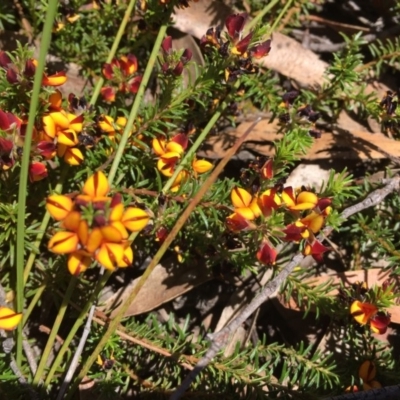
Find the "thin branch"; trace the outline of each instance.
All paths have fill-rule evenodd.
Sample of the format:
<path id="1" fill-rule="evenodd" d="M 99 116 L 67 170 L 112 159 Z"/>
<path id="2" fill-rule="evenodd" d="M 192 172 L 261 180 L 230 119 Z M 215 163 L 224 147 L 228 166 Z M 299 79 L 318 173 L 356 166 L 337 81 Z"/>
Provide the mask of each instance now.
<path id="1" fill-rule="evenodd" d="M 203 357 L 198 361 L 193 370 L 189 373 L 175 392 L 170 396 L 170 400 L 179 400 L 195 379 L 200 374 L 227 343 L 230 337 L 237 329 L 242 324 L 265 302 L 276 292 L 293 270 L 305 258 L 303 254 L 297 253 L 292 259 L 280 272 L 273 280 L 266 284 L 262 290 L 239 314 L 220 331 L 208 336 L 211 341 L 211 346 Z M 376 205 L 383 201 L 384 198 L 392 192 L 399 189 L 400 181 L 400 177 L 395 177 L 388 180 L 385 186 L 372 192 L 362 201 L 346 209 L 342 212 L 341 217 L 344 219 L 365 209 Z M 330 227 L 326 227 L 320 236 L 327 235 L 334 229 Z"/>

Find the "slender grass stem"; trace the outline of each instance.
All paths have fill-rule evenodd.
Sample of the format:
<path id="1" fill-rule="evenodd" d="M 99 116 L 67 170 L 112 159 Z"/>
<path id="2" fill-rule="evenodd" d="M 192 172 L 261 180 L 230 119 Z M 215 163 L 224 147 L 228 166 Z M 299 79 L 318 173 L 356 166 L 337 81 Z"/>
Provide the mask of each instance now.
<path id="1" fill-rule="evenodd" d="M 274 31 L 283 17 L 290 6 L 292 5 L 293 1 L 294 0 L 288 0 L 284 7 L 281 11 L 277 17 L 269 30 L 268 34 L 271 35 Z"/>
<path id="2" fill-rule="evenodd" d="M 58 4 L 58 0 L 49 0 L 41 41 L 40 51 L 38 63 L 35 74 L 33 89 L 30 105 L 28 123 L 24 139 L 24 143 L 19 184 L 18 199 L 17 233 L 16 250 L 16 312 L 22 312 L 24 304 L 24 258 L 25 236 L 25 214 L 28 178 L 28 172 L 33 131 L 37 107 L 38 107 L 43 74 L 46 61 L 46 56 L 50 43 L 54 20 L 57 10 Z M 22 325 L 20 324 L 17 329 L 16 348 L 16 364 L 21 367 L 22 351 Z"/>
<path id="3" fill-rule="evenodd" d="M 124 150 L 127 143 L 132 126 L 136 118 L 143 99 L 145 90 L 152 72 L 154 68 L 160 48 L 166 32 L 168 25 L 165 24 L 161 26 L 147 65 L 138 91 L 135 98 L 128 120 L 123 133 L 108 176 L 108 180 L 111 185 L 115 177 Z"/>
<path id="4" fill-rule="evenodd" d="M 280 0 L 274 0 L 270 2 L 259 12 L 257 14 L 245 27 L 245 32 L 248 32 L 256 26 L 262 19 L 276 4 L 280 3 Z M 289 0 L 290 3 L 291 0 Z"/>
<path id="5" fill-rule="evenodd" d="M 136 0 L 130 0 L 129 4 L 126 10 L 118 31 L 115 38 L 111 49 L 107 58 L 106 63 L 110 63 L 114 57 L 126 28 L 126 27 L 136 3 Z M 104 78 L 100 77 L 95 86 L 90 102 L 91 106 L 95 104 L 99 95 L 101 89 L 104 83 Z"/>
<path id="6" fill-rule="evenodd" d="M 46 366 L 48 358 L 53 347 L 55 338 L 56 338 L 58 331 L 64 317 L 69 302 L 72 294 L 75 288 L 78 279 L 74 276 L 72 276 L 69 285 L 67 289 L 58 313 L 52 328 L 47 342 L 44 350 L 41 357 L 39 365 L 37 371 L 33 380 L 33 385 L 37 385 L 42 378 L 44 370 Z"/>
<path id="7" fill-rule="evenodd" d="M 38 248 L 40 245 L 45 233 L 48 223 L 50 219 L 50 214 L 46 211 L 40 226 L 39 228 L 39 232 L 34 243 L 34 247 Z M 24 284 L 26 284 L 37 254 L 33 252 L 31 252 L 26 263 L 24 271 Z M 59 180 L 54 190 L 55 193 L 61 193 L 65 178 L 69 169 L 69 167 L 66 163 L 61 172 Z M 24 318 L 25 320 L 25 315 Z"/>
<path id="8" fill-rule="evenodd" d="M 84 306 L 81 311 L 73 326 L 69 332 L 60 349 L 48 373 L 44 384 L 45 386 L 49 385 L 55 373 L 61 362 L 71 342 L 74 338 L 76 333 L 80 327 L 83 323 L 86 316 L 92 304 L 96 302 L 99 294 L 104 287 L 112 273 L 112 271 L 106 270 L 105 272 L 97 283 L 96 287 Z"/>
<path id="9" fill-rule="evenodd" d="M 25 325 L 31 313 L 39 300 L 45 289 L 47 285 L 45 283 L 35 290 L 37 291 L 36 292 L 33 298 L 30 303 L 28 308 L 26 310 L 23 315 L 22 326 L 26 326 Z"/>

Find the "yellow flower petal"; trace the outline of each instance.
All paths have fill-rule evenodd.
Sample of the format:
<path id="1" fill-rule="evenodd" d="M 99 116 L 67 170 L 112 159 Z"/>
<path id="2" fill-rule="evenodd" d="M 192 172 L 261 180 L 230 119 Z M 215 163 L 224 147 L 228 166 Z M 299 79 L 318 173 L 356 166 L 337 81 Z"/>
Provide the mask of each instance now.
<path id="1" fill-rule="evenodd" d="M 302 191 L 297 197 L 296 199 L 297 203 L 311 203 L 315 205 L 316 206 L 318 202 L 318 198 L 316 194 L 312 192 L 306 191 Z"/>
<path id="2" fill-rule="evenodd" d="M 156 155 L 161 156 L 166 153 L 166 141 L 164 137 L 157 137 L 152 140 L 152 146 L 153 150 Z"/>
<path id="3" fill-rule="evenodd" d="M 244 189 L 236 187 L 232 190 L 231 195 L 231 201 L 235 208 L 239 208 L 248 207 L 250 204 L 252 200 L 252 195 L 249 193 Z"/>
<path id="4" fill-rule="evenodd" d="M 79 133 L 83 130 L 83 123 L 84 119 L 83 114 L 77 116 L 73 114 L 69 113 L 68 112 L 67 117 L 70 122 L 69 129 L 72 129 L 74 132 Z"/>
<path id="5" fill-rule="evenodd" d="M 121 220 L 122 224 L 129 230 L 133 232 L 137 232 L 141 230 L 146 226 L 149 221 L 149 216 L 146 211 L 139 208 L 134 207 L 130 207 L 126 209 Z"/>
<path id="6" fill-rule="evenodd" d="M 86 256 L 84 253 L 78 252 L 74 252 L 68 256 L 68 264 L 67 262 L 69 272 L 73 275 L 76 276 L 85 271 L 89 268 L 92 260 L 91 257 Z"/>
<path id="7" fill-rule="evenodd" d="M 86 250 L 90 253 L 94 253 L 100 246 L 102 242 L 103 238 L 102 232 L 101 232 L 100 228 L 94 228 L 89 234 L 87 239 L 86 246 Z"/>
<path id="8" fill-rule="evenodd" d="M 109 220 L 112 221 L 120 221 L 122 217 L 124 210 L 124 205 L 121 203 L 120 203 L 111 208 L 111 210 Z"/>
<path id="9" fill-rule="evenodd" d="M 118 221 L 115 221 L 110 224 L 110 225 L 119 231 L 123 241 L 127 239 L 129 235 L 128 232 L 122 222 Z"/>
<path id="10" fill-rule="evenodd" d="M 54 111 L 49 113 L 50 116 L 53 120 L 56 126 L 61 129 L 68 129 L 70 124 L 66 114 L 64 111 Z"/>
<path id="11" fill-rule="evenodd" d="M 67 129 L 60 132 L 59 133 L 57 137 L 58 139 L 58 143 L 65 145 L 69 147 L 73 147 L 79 143 L 78 137 L 76 132 L 75 132 L 71 129 Z"/>
<path id="12" fill-rule="evenodd" d="M 132 248 L 129 246 L 127 246 L 124 251 L 123 257 L 121 261 L 118 265 L 118 267 L 124 268 L 122 267 L 128 267 L 132 265 L 134 256 Z"/>
<path id="13" fill-rule="evenodd" d="M 107 179 L 103 172 L 97 171 L 94 175 L 90 176 L 85 183 L 83 189 L 83 193 L 93 198 L 106 196 L 110 189 Z"/>
<path id="14" fill-rule="evenodd" d="M 316 233 L 320 231 L 323 225 L 325 220 L 323 216 L 320 214 L 314 211 L 313 210 L 310 214 L 300 220 L 305 225 L 314 233 Z"/>
<path id="15" fill-rule="evenodd" d="M 124 247 L 122 244 L 112 243 L 103 243 L 100 248 L 96 255 L 96 259 L 103 267 L 112 271 L 115 270 L 115 267 L 122 263 L 122 260 L 124 256 Z"/>
<path id="16" fill-rule="evenodd" d="M 178 143 L 173 141 L 170 141 L 166 146 L 166 150 L 167 154 L 169 152 L 177 153 L 180 155 L 184 153 L 184 150 L 181 144 Z"/>
<path id="17" fill-rule="evenodd" d="M 368 382 L 374 379 L 376 375 L 376 368 L 375 364 L 371 361 L 369 360 L 365 360 L 361 365 L 359 369 L 359 377 L 364 381 Z"/>
<path id="18" fill-rule="evenodd" d="M 109 225 L 100 228 L 100 230 L 105 241 L 110 242 L 117 243 L 121 242 L 123 238 L 121 233 L 116 227 Z"/>
<path id="19" fill-rule="evenodd" d="M 163 155 L 160 158 L 157 163 L 157 168 L 163 175 L 167 177 L 171 177 L 173 175 L 175 168 L 176 164 L 179 162 L 180 158 L 180 154 L 176 152 L 168 152 Z"/>
<path id="20" fill-rule="evenodd" d="M 56 135 L 57 129 L 56 130 L 56 125 L 54 121 L 51 117 L 50 115 L 46 115 L 42 118 L 43 128 L 44 132 L 51 138 L 54 139 Z"/>
<path id="21" fill-rule="evenodd" d="M 126 126 L 127 122 L 127 118 L 121 116 L 117 118 L 116 123 L 119 126 L 123 128 Z"/>
<path id="22" fill-rule="evenodd" d="M 46 200 L 46 209 L 55 220 L 59 221 L 64 219 L 71 211 L 73 207 L 73 202 L 69 197 L 61 195 L 50 195 Z"/>
<path id="23" fill-rule="evenodd" d="M 253 212 L 251 208 L 247 207 L 242 207 L 238 208 L 235 208 L 235 213 L 238 214 L 247 220 L 249 220 L 250 221 L 255 219 L 256 217 Z"/>
<path id="24" fill-rule="evenodd" d="M 98 123 L 99 128 L 104 132 L 107 133 L 115 133 L 115 130 L 113 125 L 114 121 L 113 118 L 107 115 L 106 116 L 102 115 Z"/>
<path id="25" fill-rule="evenodd" d="M 16 328 L 16 327 L 20 322 L 22 318 L 22 313 L 16 313 L 12 310 L 10 308 L 4 307 L 0 307 L 0 329 L 10 331 Z"/>
<path id="26" fill-rule="evenodd" d="M 60 108 L 62 104 L 62 95 L 60 91 L 58 90 L 56 90 L 54 94 L 53 92 L 49 97 L 49 102 L 53 108 Z"/>
<path id="27" fill-rule="evenodd" d="M 192 163 L 192 167 L 194 171 L 200 174 L 205 173 L 209 171 L 213 168 L 213 164 L 208 161 L 204 160 L 196 160 Z"/>
<path id="28" fill-rule="evenodd" d="M 42 85 L 47 86 L 59 86 L 64 84 L 67 80 L 66 74 L 65 71 L 60 71 L 62 72 L 59 72 L 50 76 L 47 76 L 45 75 L 42 80 Z"/>
<path id="29" fill-rule="evenodd" d="M 78 244 L 78 236 L 75 232 L 61 231 L 55 234 L 50 240 L 48 246 L 49 250 L 57 254 L 66 254 L 71 253 L 77 250 Z"/>
<path id="30" fill-rule="evenodd" d="M 63 221 L 62 225 L 65 229 L 69 231 L 78 232 L 81 220 L 81 213 L 78 211 L 71 211 L 66 217 Z"/>
<path id="31" fill-rule="evenodd" d="M 73 147 L 71 148 L 67 147 L 64 156 L 64 160 L 67 164 L 77 166 L 75 165 L 79 165 L 83 162 L 84 158 L 84 157 L 82 153 L 79 148 Z M 60 145 L 57 147 L 60 147 L 61 143 Z"/>

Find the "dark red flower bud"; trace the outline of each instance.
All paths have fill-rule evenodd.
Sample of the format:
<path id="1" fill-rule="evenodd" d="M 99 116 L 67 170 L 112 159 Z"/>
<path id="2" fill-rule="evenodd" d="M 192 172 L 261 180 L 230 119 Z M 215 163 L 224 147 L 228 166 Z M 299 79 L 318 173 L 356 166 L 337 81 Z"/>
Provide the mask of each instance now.
<path id="1" fill-rule="evenodd" d="M 163 41 L 161 46 L 164 53 L 169 54 L 171 53 L 172 47 L 172 38 L 171 36 L 167 36 Z"/>
<path id="2" fill-rule="evenodd" d="M 14 84 L 18 82 L 19 81 L 18 76 L 15 70 L 12 67 L 7 70 L 6 77 L 7 81 L 11 84 Z"/>
<path id="3" fill-rule="evenodd" d="M 192 58 L 192 51 L 189 49 L 185 49 L 181 57 L 181 61 L 185 64 L 189 62 Z"/>
<path id="4" fill-rule="evenodd" d="M 10 154 L 13 148 L 13 142 L 10 140 L 0 137 L 0 154 Z"/>
<path id="5" fill-rule="evenodd" d="M 227 17 L 225 23 L 229 36 L 235 41 L 240 37 L 240 33 L 241 33 L 243 29 L 247 18 L 247 14 L 243 13 L 239 14 L 237 14 L 231 15 Z"/>
<path id="6" fill-rule="evenodd" d="M 96 215 L 93 220 L 95 226 L 100 227 L 102 227 L 106 225 L 107 224 L 107 220 L 104 215 Z"/>
<path id="7" fill-rule="evenodd" d="M 270 244 L 266 242 L 262 244 L 262 246 L 257 253 L 257 259 L 262 263 L 266 265 L 271 265 L 275 264 L 276 258 L 278 253 L 277 253 L 276 249 L 275 249 L 269 245 Z"/>
<path id="8" fill-rule="evenodd" d="M 21 121 L 14 115 L 11 113 L 0 110 L 0 129 L 4 131 L 7 131 L 15 128 L 19 129 L 21 125 Z"/>
<path id="9" fill-rule="evenodd" d="M 176 76 L 180 76 L 182 74 L 184 65 L 182 61 L 179 61 L 173 70 L 173 74 Z"/>
<path id="10" fill-rule="evenodd" d="M 34 76 L 36 70 L 36 66 L 33 60 L 31 59 L 30 59 L 26 61 L 25 68 L 23 73 L 25 77 L 30 78 Z"/>
<path id="11" fill-rule="evenodd" d="M 137 76 L 130 80 L 129 84 L 128 89 L 131 93 L 137 93 L 139 89 L 141 81 L 142 81 L 142 76 Z"/>
<path id="12" fill-rule="evenodd" d="M 159 244 L 162 244 L 165 240 L 169 233 L 166 227 L 161 226 L 157 231 L 156 234 L 156 238 L 155 240 L 161 243 Z"/>
<path id="13" fill-rule="evenodd" d="M 6 68 L 7 69 L 9 68 L 9 64 L 13 63 L 12 62 L 10 58 L 5 51 L 0 51 L 0 67 Z"/>
<path id="14" fill-rule="evenodd" d="M 119 193 L 115 193 L 112 198 L 110 205 L 111 208 L 115 207 L 117 205 L 122 203 L 122 195 Z"/>

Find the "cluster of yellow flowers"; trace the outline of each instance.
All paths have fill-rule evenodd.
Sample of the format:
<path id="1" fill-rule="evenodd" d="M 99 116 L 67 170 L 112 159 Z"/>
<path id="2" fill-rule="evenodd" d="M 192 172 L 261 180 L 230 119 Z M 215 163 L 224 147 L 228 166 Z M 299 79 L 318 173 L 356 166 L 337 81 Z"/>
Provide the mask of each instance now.
<path id="1" fill-rule="evenodd" d="M 86 270 L 94 259 L 106 269 L 114 270 L 118 267 L 127 267 L 133 263 L 133 252 L 128 239 L 128 231 L 139 232 L 146 226 L 150 218 L 147 212 L 141 208 L 133 207 L 124 208 L 121 195 L 117 193 L 112 197 L 107 196 L 110 189 L 106 176 L 101 172 L 96 172 L 93 176 L 89 177 L 83 187 L 82 193 L 74 197 L 63 195 L 52 195 L 47 198 L 46 205 L 48 211 L 56 220 L 61 222 L 61 226 L 64 230 L 57 232 L 51 239 L 48 246 L 51 251 L 58 254 L 68 254 L 68 268 L 71 274 L 76 275 Z"/>
<path id="2" fill-rule="evenodd" d="M 331 200 L 327 198 L 323 198 L 319 199 L 317 195 L 311 191 L 301 190 L 296 191 L 291 187 L 287 187 L 280 191 L 274 188 L 269 189 L 258 195 L 253 195 L 242 188 L 234 188 L 231 193 L 231 200 L 234 207 L 234 213 L 227 217 L 226 221 L 229 228 L 235 232 L 257 228 L 252 222 L 260 216 L 269 217 L 274 210 L 282 209 L 290 212 L 294 220 L 282 230 L 285 235 L 284 240 L 297 243 L 305 239 L 305 245 L 302 252 L 306 255 L 311 255 L 319 262 L 322 258 L 322 254 L 330 249 L 323 245 L 315 238 L 315 234 L 318 233 L 323 226 L 327 215 L 331 212 Z M 272 247 L 267 238 L 265 238 L 257 255 L 258 260 L 265 264 L 274 264 L 276 259 L 277 254 L 276 250 Z"/>
<path id="3" fill-rule="evenodd" d="M 165 177 L 171 177 L 173 174 L 177 165 L 181 159 L 188 144 L 188 139 L 186 133 L 178 133 L 168 141 L 165 137 L 158 137 L 152 140 L 152 145 L 153 151 L 159 158 L 157 164 L 157 168 Z M 208 161 L 194 159 L 192 163 L 192 167 L 194 174 L 201 174 L 207 172 L 213 168 L 213 164 Z M 189 172 L 183 169 L 178 175 L 173 184 L 170 190 L 174 192 L 178 191 L 181 183 L 189 177 Z"/>

